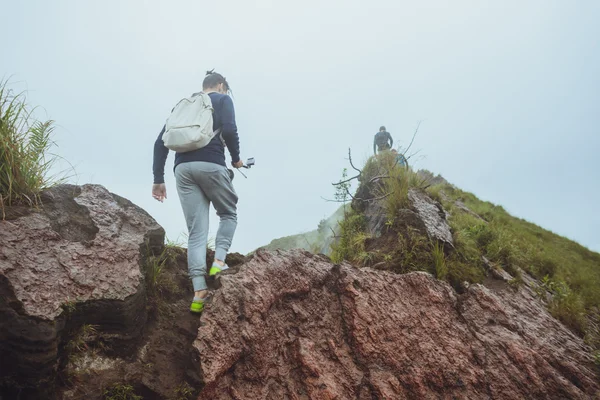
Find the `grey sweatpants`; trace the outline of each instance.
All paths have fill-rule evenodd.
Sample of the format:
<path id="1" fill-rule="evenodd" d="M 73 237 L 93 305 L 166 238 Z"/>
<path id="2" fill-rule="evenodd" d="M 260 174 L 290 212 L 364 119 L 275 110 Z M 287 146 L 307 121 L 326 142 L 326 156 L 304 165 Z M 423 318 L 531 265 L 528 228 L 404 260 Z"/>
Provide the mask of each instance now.
<path id="1" fill-rule="evenodd" d="M 182 163 L 177 166 L 175 171 L 177 190 L 189 232 L 188 243 L 188 267 L 189 275 L 192 280 L 194 291 L 205 290 L 207 287 L 205 278 L 207 269 L 206 260 L 206 253 L 208 237 L 210 203 L 212 202 L 220 219 L 219 226 L 215 242 L 215 258 L 224 261 L 231 244 L 237 225 L 237 218 L 236 207 L 238 198 L 233 187 L 227 168 L 218 164 L 198 161 Z"/>

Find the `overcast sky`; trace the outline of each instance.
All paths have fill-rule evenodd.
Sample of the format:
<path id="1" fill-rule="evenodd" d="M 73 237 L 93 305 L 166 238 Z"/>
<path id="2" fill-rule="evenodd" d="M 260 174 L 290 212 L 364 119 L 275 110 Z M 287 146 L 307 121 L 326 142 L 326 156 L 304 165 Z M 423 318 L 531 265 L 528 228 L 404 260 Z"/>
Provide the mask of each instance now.
<path id="1" fill-rule="evenodd" d="M 172 174 L 173 152 L 166 161 L 167 201 L 162 205 L 151 198 L 153 144 L 175 102 L 200 88 L 205 70 L 214 68 L 225 75 L 233 88 L 242 157 L 256 157 L 256 167 L 233 180 L 240 199 L 237 233 L 231 250 L 246 253 L 276 238 L 316 228 L 319 220 L 331 214 L 339 205 L 321 200 L 334 194 L 331 186 L 346 165 L 347 149 L 351 147 L 357 161 L 363 162 L 372 150 L 372 138 L 380 125 L 386 125 L 396 143 L 407 144 L 418 121 L 424 120 L 414 146 L 424 157 L 416 166 L 441 174 L 459 187 L 504 207 L 511 213 L 600 251 L 600 2 L 595 0 L 441 1 L 318 0 L 288 1 L 29 1 L 1 0 L 2 18 L 1 29 L 0 77 L 12 76 L 13 87 L 28 90 L 30 103 L 44 107 L 43 115 L 56 121 L 57 152 L 76 167 L 76 183 L 97 183 L 145 208 L 175 239 L 186 230 Z M 217 218 L 213 210 L 210 235 L 216 234 Z"/>

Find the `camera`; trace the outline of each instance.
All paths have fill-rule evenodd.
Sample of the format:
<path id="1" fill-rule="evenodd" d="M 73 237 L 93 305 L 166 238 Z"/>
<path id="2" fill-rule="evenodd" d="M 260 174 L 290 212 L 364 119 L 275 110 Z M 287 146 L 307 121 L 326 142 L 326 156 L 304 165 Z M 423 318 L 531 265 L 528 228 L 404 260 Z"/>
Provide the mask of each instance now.
<path id="1" fill-rule="evenodd" d="M 252 156 L 252 158 L 248 158 L 246 162 L 243 164 L 242 168 L 249 169 L 254 165 L 255 165 L 255 160 Z M 228 169 L 231 180 L 233 180 L 234 176 L 234 173 L 232 169 Z M 241 171 L 241 167 L 240 169 L 237 169 L 237 170 L 240 174 L 246 178 L 248 177 Z"/>

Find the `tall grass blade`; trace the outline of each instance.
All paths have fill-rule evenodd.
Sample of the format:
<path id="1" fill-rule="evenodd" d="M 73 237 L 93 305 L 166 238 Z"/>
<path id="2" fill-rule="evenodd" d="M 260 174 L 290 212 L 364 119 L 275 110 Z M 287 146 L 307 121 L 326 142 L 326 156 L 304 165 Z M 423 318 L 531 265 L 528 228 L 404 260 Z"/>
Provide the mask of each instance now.
<path id="1" fill-rule="evenodd" d="M 14 93 L 8 86 L 8 82 L 3 79 L 0 83 L 0 206 L 2 218 L 5 218 L 5 208 L 17 204 L 32 206 L 38 205 L 40 201 L 39 193 L 53 184 L 58 180 L 48 176 L 57 157 L 48 151 L 55 145 L 51 139 L 54 128 L 53 121 L 38 121 L 33 115 L 34 110 L 29 107 L 24 93 Z"/>

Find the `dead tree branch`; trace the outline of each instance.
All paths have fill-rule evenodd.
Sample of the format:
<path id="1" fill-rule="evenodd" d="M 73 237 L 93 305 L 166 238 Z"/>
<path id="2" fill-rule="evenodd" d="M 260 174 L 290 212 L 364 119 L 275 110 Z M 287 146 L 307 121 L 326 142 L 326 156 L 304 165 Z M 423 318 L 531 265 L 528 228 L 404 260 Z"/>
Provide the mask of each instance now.
<path id="1" fill-rule="evenodd" d="M 359 173 L 359 177 L 362 172 L 362 171 L 354 166 L 351 155 L 351 149 L 349 148 L 348 152 L 350 165 L 351 165 L 353 169 L 357 171 Z"/>
<path id="2" fill-rule="evenodd" d="M 356 197 L 352 196 L 353 200 L 361 201 L 365 202 L 376 201 L 382 200 L 393 194 L 395 192 L 391 192 L 377 197 L 366 199 Z"/>
<path id="3" fill-rule="evenodd" d="M 332 237 L 336 238 L 338 237 L 335 232 L 331 226 L 329 226 L 329 230 L 330 229 L 332 233 Z"/>
<path id="4" fill-rule="evenodd" d="M 347 187 L 345 188 L 346 190 L 346 192 L 352 199 L 353 200 L 357 199 L 352 195 Z"/>
<path id="5" fill-rule="evenodd" d="M 408 153 L 408 152 L 412 145 L 417 134 L 422 121 L 419 121 L 415 130 L 413 136 L 409 145 L 405 151 L 404 150 L 404 154 Z"/>
<path id="6" fill-rule="evenodd" d="M 391 193 L 384 194 L 384 195 L 373 198 L 367 199 L 355 198 L 356 200 L 368 202 L 369 201 L 377 201 L 382 200 L 388 197 L 393 194 L 395 193 L 393 192 L 389 192 Z"/>
<path id="7" fill-rule="evenodd" d="M 350 182 L 352 180 L 356 179 L 360 177 L 360 174 L 351 178 L 335 183 L 333 183 L 331 184 L 335 186 Z"/>
<path id="8" fill-rule="evenodd" d="M 376 181 L 376 180 L 383 179 L 388 179 L 391 177 L 387 175 L 379 175 L 377 176 L 376 176 L 371 179 L 370 179 L 369 183 L 372 183 Z"/>
<path id="9" fill-rule="evenodd" d="M 422 150 L 418 150 L 407 157 L 406 158 L 407 161 L 413 157 L 414 156 L 418 155 L 421 151 Z"/>
<path id="10" fill-rule="evenodd" d="M 351 150 L 349 147 L 348 152 L 348 159 L 352 168 L 358 172 L 358 175 L 352 177 L 342 181 L 340 181 L 336 183 L 332 183 L 332 185 L 336 186 L 344 184 L 349 182 L 355 179 L 359 179 L 361 177 L 362 171 L 356 167 L 353 163 L 351 154 Z"/>
<path id="11" fill-rule="evenodd" d="M 393 194 L 395 192 L 391 192 L 377 197 L 367 199 L 359 198 L 354 196 L 348 192 L 352 200 L 362 201 L 365 202 L 376 201 L 384 199 Z M 328 202 L 342 203 L 346 203 L 352 201 L 350 200 L 334 200 L 325 198 L 321 196 L 321 199 Z"/>
<path id="12" fill-rule="evenodd" d="M 344 203 L 346 203 L 350 201 L 351 200 L 334 200 L 325 198 L 321 196 L 320 196 L 322 200 L 323 200 L 327 202 Z"/>

